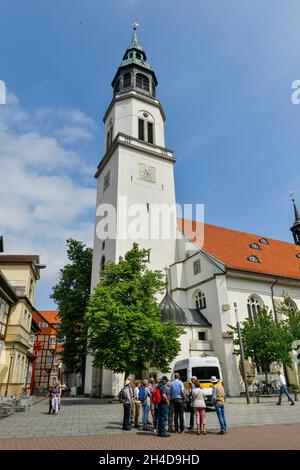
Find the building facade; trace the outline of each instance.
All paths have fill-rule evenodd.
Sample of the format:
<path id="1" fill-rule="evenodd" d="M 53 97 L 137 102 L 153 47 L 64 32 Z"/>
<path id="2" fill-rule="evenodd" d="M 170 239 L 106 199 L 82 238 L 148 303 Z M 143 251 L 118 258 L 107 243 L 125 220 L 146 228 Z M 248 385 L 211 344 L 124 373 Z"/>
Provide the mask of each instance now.
<path id="1" fill-rule="evenodd" d="M 2 280 L 5 280 L 15 294 L 15 298 L 11 297 L 12 303 L 2 303 L 2 332 L 5 332 L 0 359 L 0 394 L 19 396 L 28 392 L 27 387 L 30 375 L 30 369 L 32 361 L 32 337 L 37 331 L 37 326 L 32 323 L 33 306 L 35 285 L 40 276 L 40 270 L 45 267 L 39 263 L 39 256 L 31 255 L 0 255 L 0 269 Z"/>
<path id="2" fill-rule="evenodd" d="M 257 236 L 206 224 L 176 218 L 176 210 L 169 212 L 169 233 L 167 239 L 162 235 L 160 221 L 153 216 L 157 206 L 175 207 L 174 167 L 175 159 L 172 151 L 165 146 L 164 130 L 165 114 L 156 94 L 157 80 L 134 30 L 131 43 L 125 52 L 122 61 L 112 82 L 113 98 L 104 116 L 105 133 L 103 155 L 97 169 L 96 176 L 98 184 L 92 279 L 92 289 L 99 281 L 105 260 L 116 261 L 130 249 L 134 240 L 142 247 L 150 250 L 149 268 L 168 272 L 168 291 L 161 303 L 162 322 L 172 320 L 187 330 L 181 339 L 181 351 L 176 360 L 199 355 L 212 355 L 220 358 L 227 394 L 239 395 L 243 386 L 236 358 L 233 354 L 232 338 L 228 333 L 228 325 L 235 325 L 234 303 L 238 307 L 242 321 L 245 317 L 264 305 L 276 312 L 276 308 L 283 298 L 284 292 L 291 296 L 296 307 L 300 309 L 300 218 L 294 201 L 295 221 L 291 229 L 295 244 L 272 240 L 265 236 Z M 92 395 L 116 395 L 123 383 L 123 376 L 109 371 L 97 369 L 92 366 L 92 357 L 87 357 L 85 393 Z M 298 370 L 290 371 L 291 381 L 298 383 Z M 138 206 L 141 218 L 134 226 L 132 221 Z M 146 230 L 149 224 L 158 237 Z M 116 220 L 111 216 L 115 210 Z"/>
<path id="3" fill-rule="evenodd" d="M 39 328 L 39 333 L 36 338 L 34 374 L 33 390 L 35 394 L 41 395 L 46 394 L 50 386 L 61 380 L 63 373 L 63 366 L 60 355 L 63 347 L 63 340 L 58 339 L 58 333 L 60 321 L 58 311 L 34 311 L 33 316 L 34 320 Z"/>

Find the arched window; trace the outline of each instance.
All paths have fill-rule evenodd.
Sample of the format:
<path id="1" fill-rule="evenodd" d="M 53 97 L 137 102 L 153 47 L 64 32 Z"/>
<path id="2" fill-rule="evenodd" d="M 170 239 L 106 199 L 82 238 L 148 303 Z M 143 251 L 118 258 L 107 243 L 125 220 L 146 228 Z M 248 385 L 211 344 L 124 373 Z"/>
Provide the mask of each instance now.
<path id="1" fill-rule="evenodd" d="M 123 80 L 123 84 L 124 88 L 126 88 L 131 86 L 131 74 L 129 73 L 125 73 L 127 74 L 124 74 Z"/>
<path id="2" fill-rule="evenodd" d="M 148 92 L 150 91 L 150 85 L 149 78 L 146 76 L 140 73 L 139 72 L 136 76 L 136 87 Z"/>
<path id="3" fill-rule="evenodd" d="M 103 271 L 105 264 L 105 257 L 104 254 L 101 258 L 100 265 L 100 272 Z"/>
<path id="4" fill-rule="evenodd" d="M 248 298 L 247 302 L 247 306 L 248 314 L 249 318 L 250 318 L 255 321 L 255 317 L 256 315 L 260 310 L 263 306 L 263 303 L 259 296 L 253 295 L 252 295 Z"/>
<path id="5" fill-rule="evenodd" d="M 207 305 L 206 304 L 206 299 L 205 295 L 202 291 L 198 291 L 195 295 L 195 297 L 196 309 L 199 310 L 205 309 Z"/>

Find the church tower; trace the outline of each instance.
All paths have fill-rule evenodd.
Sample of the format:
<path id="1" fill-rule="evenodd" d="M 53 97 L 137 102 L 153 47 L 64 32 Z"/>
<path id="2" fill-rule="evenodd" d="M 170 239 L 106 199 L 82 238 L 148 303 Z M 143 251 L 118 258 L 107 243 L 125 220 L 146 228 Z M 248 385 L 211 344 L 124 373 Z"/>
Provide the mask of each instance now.
<path id="1" fill-rule="evenodd" d="M 172 150 L 165 147 L 164 129 L 165 115 L 161 104 L 156 95 L 157 79 L 144 51 L 139 43 L 136 31 L 138 24 L 134 23 L 134 29 L 131 42 L 112 81 L 113 97 L 104 116 L 104 140 L 103 155 L 96 172 L 97 188 L 96 224 L 93 253 L 92 288 L 99 282 L 100 272 L 106 260 L 116 261 L 132 248 L 132 244 L 136 241 L 141 248 L 150 249 L 149 268 L 163 270 L 175 261 L 176 210 L 173 168 L 175 161 Z M 85 393 L 96 395 L 117 395 L 124 378 L 109 371 L 101 371 L 92 367 L 92 360 L 89 356 L 87 363 L 85 385 Z"/>
<path id="2" fill-rule="evenodd" d="M 291 191 L 291 196 L 293 204 L 294 210 L 295 220 L 291 228 L 290 229 L 292 232 L 294 240 L 296 245 L 300 245 L 300 217 L 299 212 L 296 205 L 294 196 L 292 192 Z"/>

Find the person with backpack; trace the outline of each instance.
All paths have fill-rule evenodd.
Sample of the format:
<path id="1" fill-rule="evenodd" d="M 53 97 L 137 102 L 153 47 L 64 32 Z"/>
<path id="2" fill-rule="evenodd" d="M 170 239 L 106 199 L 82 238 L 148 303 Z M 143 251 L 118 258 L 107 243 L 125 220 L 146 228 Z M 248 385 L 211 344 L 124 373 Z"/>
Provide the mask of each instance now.
<path id="1" fill-rule="evenodd" d="M 195 384 L 197 380 L 197 377 L 195 376 L 194 375 L 191 379 L 190 383 L 189 381 L 189 385 L 188 398 L 187 396 L 189 406 L 190 416 L 190 424 L 188 430 L 191 430 L 191 432 L 194 428 L 194 419 L 195 415 L 194 408 L 192 404 L 193 400 L 193 394 L 195 390 Z"/>
<path id="2" fill-rule="evenodd" d="M 155 400 L 158 400 L 158 410 L 157 435 L 160 437 L 168 437 L 171 435 L 167 431 L 168 418 L 169 400 L 167 386 L 168 378 L 165 376 L 163 376 L 160 382 L 156 387 L 157 391 L 157 397 L 155 397 Z M 158 392 L 159 394 L 161 396 L 158 396 Z"/>
<path id="3" fill-rule="evenodd" d="M 125 381 L 124 386 L 121 391 L 119 395 L 120 400 L 123 405 L 123 425 L 122 429 L 127 431 L 131 431 L 130 422 L 131 410 L 133 406 L 133 403 L 131 389 L 131 381 L 128 377 Z"/>
<path id="4" fill-rule="evenodd" d="M 158 421 L 158 410 L 159 412 L 158 406 L 161 400 L 161 397 L 160 392 L 158 386 L 158 384 L 156 384 L 153 389 L 153 393 L 152 396 L 151 401 L 153 408 L 154 412 L 153 417 L 154 433 L 157 433 Z"/>
<path id="5" fill-rule="evenodd" d="M 139 390 L 139 401 L 141 402 L 142 408 L 142 418 L 143 430 L 147 431 L 148 417 L 149 417 L 150 405 L 151 390 L 148 386 L 148 381 L 144 380 L 142 385 Z"/>

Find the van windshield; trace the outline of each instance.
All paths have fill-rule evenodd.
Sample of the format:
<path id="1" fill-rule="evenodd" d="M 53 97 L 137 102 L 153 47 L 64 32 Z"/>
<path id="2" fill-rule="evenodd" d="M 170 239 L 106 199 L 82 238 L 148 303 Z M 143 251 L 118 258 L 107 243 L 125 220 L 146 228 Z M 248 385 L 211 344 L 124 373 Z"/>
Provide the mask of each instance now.
<path id="1" fill-rule="evenodd" d="M 210 380 L 211 376 L 216 376 L 219 380 L 220 378 L 219 368 L 217 367 L 195 367 L 193 368 L 192 369 L 192 376 L 196 376 L 198 380 L 202 381 L 206 380 L 204 381 Z"/>

